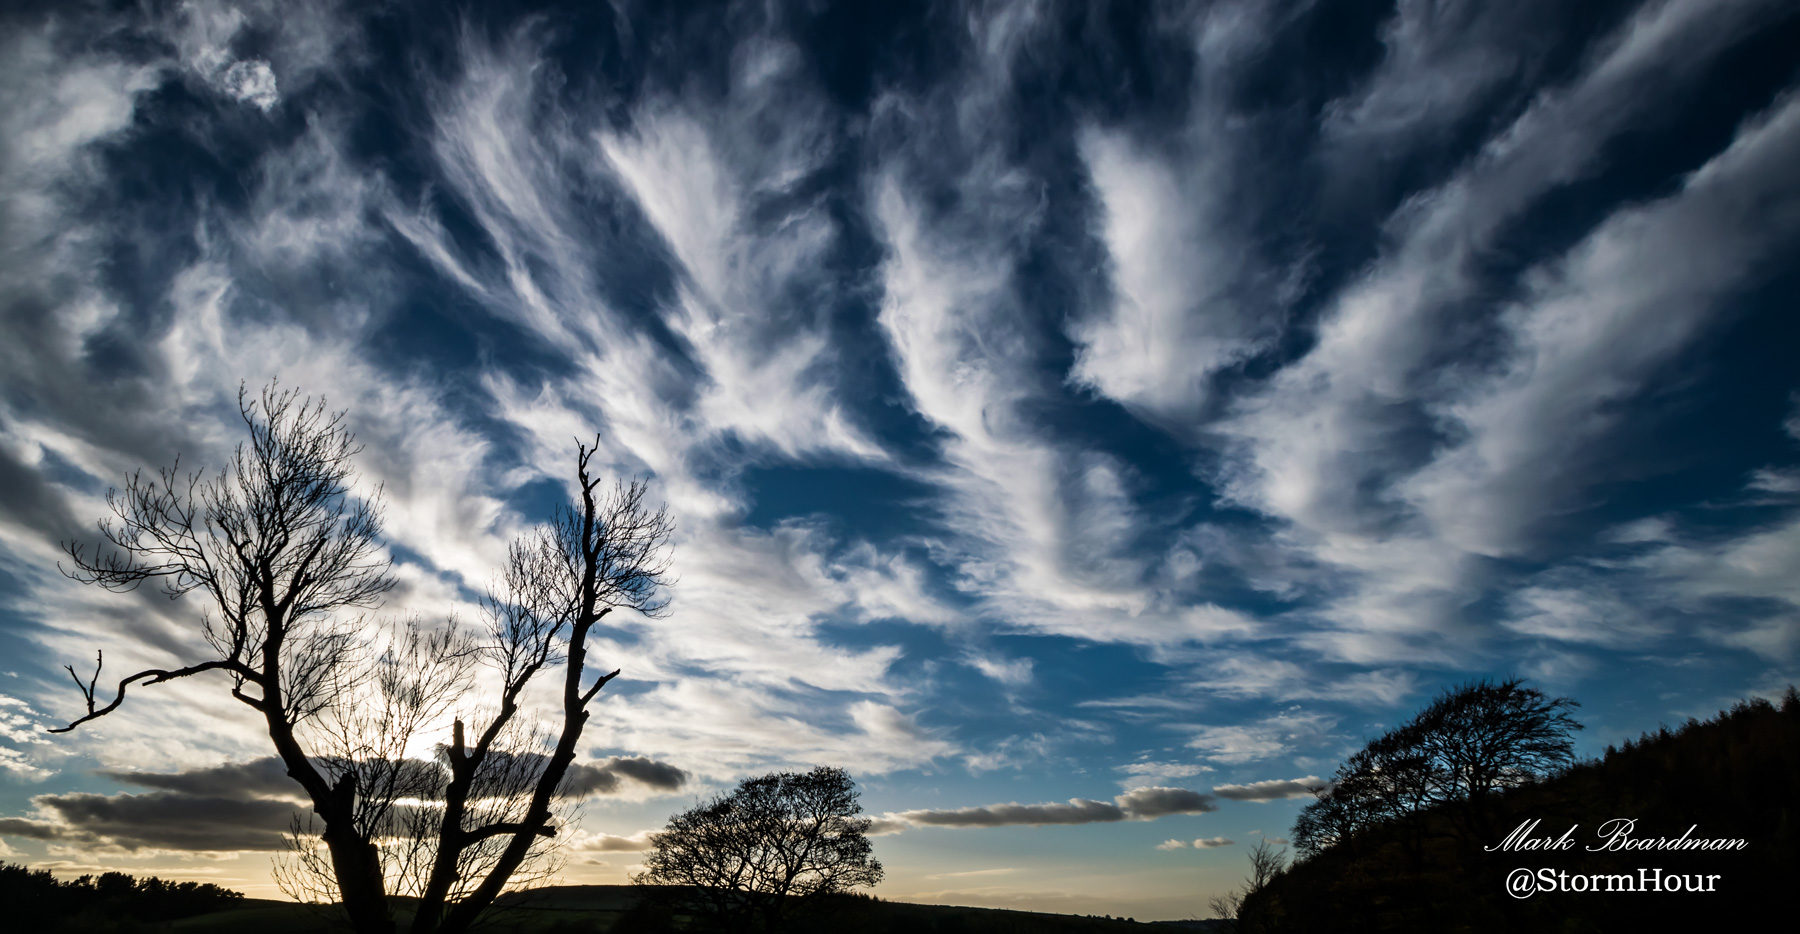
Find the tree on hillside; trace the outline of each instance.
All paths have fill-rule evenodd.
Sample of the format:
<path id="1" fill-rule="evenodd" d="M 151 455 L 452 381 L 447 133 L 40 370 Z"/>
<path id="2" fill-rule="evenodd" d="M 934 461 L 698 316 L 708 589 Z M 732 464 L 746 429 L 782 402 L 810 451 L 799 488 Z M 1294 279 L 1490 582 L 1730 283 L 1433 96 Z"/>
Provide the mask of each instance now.
<path id="1" fill-rule="evenodd" d="M 1528 713 L 1545 758 L 1516 759 L 1508 780 L 1488 791 L 1490 834 L 1472 834 L 1463 799 L 1466 779 L 1449 775 L 1439 780 L 1445 796 L 1397 818 L 1369 821 L 1345 838 L 1313 847 L 1264 898 L 1282 912 L 1288 931 L 1613 931 L 1684 930 L 1720 925 L 1722 917 L 1793 917 L 1800 914 L 1800 822 L 1796 822 L 1793 789 L 1800 786 L 1800 692 L 1790 689 L 1778 706 L 1763 698 L 1750 699 L 1708 721 L 1658 729 L 1588 761 L 1566 762 L 1558 716 L 1567 708 L 1543 696 L 1512 697 L 1504 710 Z M 1746 839 L 1744 849 L 1659 849 L 1655 862 L 1662 876 L 1731 879 L 1734 901 L 1724 916 L 1714 898 L 1599 897 L 1567 885 L 1522 900 L 1505 882 L 1517 868 L 1602 879 L 1636 879 L 1646 860 L 1640 848 L 1603 849 L 1595 845 L 1598 828 L 1620 816 L 1634 820 L 1631 839 Z M 1520 828 L 1539 844 L 1573 829 L 1570 848 L 1500 846 L 1511 828 Z M 1319 804 L 1360 797 L 1356 786 L 1340 782 Z M 1347 765 L 1340 775 L 1367 772 Z M 1485 689 L 1499 695 L 1505 681 Z"/>
<path id="2" fill-rule="evenodd" d="M 1333 846 L 1351 845 L 1360 829 L 1405 820 L 1439 803 L 1452 803 L 1471 834 L 1480 839 L 1491 834 L 1488 817 L 1491 798 L 1499 791 L 1536 781 L 1574 761 L 1570 732 L 1583 728 L 1567 712 L 1579 705 L 1569 698 L 1550 698 L 1514 677 L 1497 683 L 1483 680 L 1445 691 L 1411 721 L 1376 738 L 1339 768 L 1330 784 L 1314 792 L 1318 800 L 1304 808 L 1294 827 L 1295 844 L 1302 853 L 1313 855 Z M 1422 859 L 1421 826 L 1408 822 L 1411 853 Z"/>
<path id="3" fill-rule="evenodd" d="M 200 628 L 213 656 L 181 667 L 145 669 L 122 678 L 109 702 L 97 696 L 103 654 L 86 683 L 69 668 L 86 699 L 87 712 L 57 733 L 117 711 L 131 688 L 219 671 L 229 678 L 231 695 L 261 716 L 276 752 L 311 804 L 312 819 L 299 826 L 298 863 L 287 880 L 337 898 L 357 932 L 388 934 L 396 929 L 389 897 L 395 887 L 418 897 L 414 934 L 464 931 L 558 830 L 552 819 L 594 697 L 618 672 L 589 677 L 587 640 L 595 624 L 619 606 L 654 616 L 663 612 L 671 524 L 664 511 L 648 509 L 641 481 L 604 488 L 589 470 L 594 448 L 578 446 L 575 504 L 512 545 L 500 582 L 484 602 L 485 632 L 407 624 L 372 628 L 342 613 L 375 608 L 395 583 L 380 538 L 380 496 L 353 495 L 356 444 L 340 413 L 271 385 L 255 400 L 240 390 L 239 411 L 249 434 L 223 471 L 209 477 L 169 467 L 150 479 L 137 473 L 107 499 L 114 516 L 99 527 L 111 550 L 93 553 L 69 543 L 70 577 L 120 592 L 154 581 L 173 599 L 197 592 L 204 601 Z M 525 711 L 527 686 L 560 664 L 560 723 L 542 728 Z M 500 673 L 500 693 L 477 711 L 462 713 L 479 662 Z M 407 758 L 406 748 L 453 716 L 453 730 L 436 763 Z"/>
<path id="4" fill-rule="evenodd" d="M 1435 766 L 1434 778 L 1441 798 L 1462 803 L 1470 831 L 1482 839 L 1492 834 L 1488 819 L 1490 798 L 1498 791 L 1531 783 L 1574 762 L 1572 731 L 1583 729 L 1568 713 L 1580 704 L 1567 697 L 1551 698 L 1536 689 L 1523 686 L 1523 679 L 1512 678 L 1496 683 L 1484 680 L 1446 691 L 1413 720 L 1412 749 Z"/>
<path id="5" fill-rule="evenodd" d="M 851 776 L 841 768 L 819 767 L 805 773 L 781 772 L 745 780 L 736 789 L 673 817 L 665 829 L 654 836 L 654 847 L 635 883 L 669 888 L 658 894 L 691 900 L 686 908 L 706 917 L 717 929 L 732 932 L 773 931 L 822 896 L 878 883 L 884 874 L 866 835 L 872 820 L 858 816 L 862 811 Z"/>
<path id="6" fill-rule="evenodd" d="M 1278 848 L 1266 838 L 1259 841 L 1248 855 L 1250 870 L 1242 888 L 1229 890 L 1209 898 L 1209 906 L 1216 918 L 1227 922 L 1231 931 L 1244 933 L 1279 930 L 1279 919 L 1265 894 L 1284 872 L 1287 864 L 1285 848 Z"/>
<path id="7" fill-rule="evenodd" d="M 1335 845 L 1355 846 L 1354 832 L 1361 827 L 1400 819 L 1417 812 L 1434 802 L 1445 780 L 1440 765 L 1421 746 L 1416 727 L 1410 724 L 1382 735 L 1351 756 L 1337 771 L 1330 783 L 1313 791 L 1318 800 L 1303 809 L 1293 829 L 1295 846 L 1301 853 L 1309 855 Z"/>

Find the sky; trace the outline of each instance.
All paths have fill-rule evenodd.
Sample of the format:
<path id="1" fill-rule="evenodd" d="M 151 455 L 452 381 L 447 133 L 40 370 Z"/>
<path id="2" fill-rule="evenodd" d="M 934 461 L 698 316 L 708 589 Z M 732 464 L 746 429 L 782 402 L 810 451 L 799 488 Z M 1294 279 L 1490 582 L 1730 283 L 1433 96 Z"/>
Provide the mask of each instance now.
<path id="1" fill-rule="evenodd" d="M 381 616 L 468 617 L 515 539 L 568 498 L 577 441 L 596 443 L 607 475 L 644 477 L 677 524 L 669 618 L 616 617 L 595 648 L 621 674 L 597 702 L 582 747 L 589 794 L 560 878 L 570 883 L 622 883 L 666 817 L 753 774 L 834 764 L 858 780 L 891 899 L 1159 918 L 1205 916 L 1205 899 L 1242 879 L 1248 847 L 1284 837 L 1311 784 L 1450 685 L 1505 675 L 1580 701 L 1581 754 L 1800 680 L 1800 8 L 1775 0 L 1118 3 L 9 3 L 0 14 L 0 858 L 70 873 L 116 868 L 276 895 L 268 870 L 294 799 L 248 711 L 203 677 L 134 692 L 123 709 L 70 735 L 46 735 L 81 709 L 66 671 L 104 648 L 112 672 L 203 658 L 198 602 L 88 588 L 58 573 L 61 542 L 93 542 L 106 491 L 137 469 L 220 466 L 242 436 L 236 392 L 275 380 L 344 410 L 360 442 L 358 495 L 381 493 L 397 584 Z"/>

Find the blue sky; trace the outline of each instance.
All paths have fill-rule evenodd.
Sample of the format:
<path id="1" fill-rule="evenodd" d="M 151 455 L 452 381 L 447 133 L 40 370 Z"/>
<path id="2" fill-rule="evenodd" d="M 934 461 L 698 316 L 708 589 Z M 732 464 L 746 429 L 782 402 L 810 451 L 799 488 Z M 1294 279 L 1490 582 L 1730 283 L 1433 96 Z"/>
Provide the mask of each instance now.
<path id="1" fill-rule="evenodd" d="M 166 684 L 71 738 L 40 734 L 80 702 L 60 668 L 103 647 L 119 667 L 159 665 L 200 652 L 196 604 L 85 589 L 57 573 L 58 542 L 89 536 L 107 488 L 138 467 L 219 464 L 237 439 L 235 391 L 275 378 L 350 411 L 365 492 L 381 485 L 400 582 L 385 613 L 466 614 L 515 537 L 565 495 L 576 438 L 595 438 L 610 473 L 647 476 L 679 524 L 671 618 L 618 620 L 599 648 L 620 669 L 588 729 L 593 758 L 645 756 L 689 775 L 678 788 L 626 779 L 588 802 L 564 879 L 621 882 L 666 815 L 751 773 L 826 763 L 851 769 L 880 824 L 886 898 L 1182 918 L 1240 876 L 1246 846 L 1284 833 L 1302 800 L 1294 790 L 1452 683 L 1510 673 L 1581 701 L 1584 752 L 1794 681 L 1800 637 L 1800 263 L 1800 14 L 1783 2 L 648 4 L 614 4 L 14 3 L 0 20 L 0 829 L 0 857 L 71 870 L 100 866 L 215 881 L 267 895 L 269 854 L 232 837 L 157 835 L 204 787 L 257 811 L 279 797 L 207 778 L 268 751 L 219 683 Z M 186 776 L 145 787 L 131 771 Z"/>

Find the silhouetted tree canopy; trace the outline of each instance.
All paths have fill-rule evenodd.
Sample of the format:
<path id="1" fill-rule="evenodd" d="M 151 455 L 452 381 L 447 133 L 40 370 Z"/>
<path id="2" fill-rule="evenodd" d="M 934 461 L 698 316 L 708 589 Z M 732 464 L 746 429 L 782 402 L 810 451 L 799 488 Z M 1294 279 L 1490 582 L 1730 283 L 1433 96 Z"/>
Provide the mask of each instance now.
<path id="1" fill-rule="evenodd" d="M 49 872 L 12 864 L 0 864 L 0 906 L 4 906 L 4 927 L 10 930 L 40 932 L 77 931 L 85 932 L 109 930 L 120 921 L 160 922 L 227 909 L 243 901 L 245 895 L 210 883 L 174 882 L 152 877 L 139 879 L 120 872 L 81 876 L 71 881 L 61 881 Z"/>
<path id="2" fill-rule="evenodd" d="M 774 931 L 821 896 L 879 883 L 884 872 L 866 835 L 872 821 L 863 817 L 852 777 L 842 769 L 821 766 L 805 773 L 779 772 L 745 780 L 736 789 L 674 816 L 664 830 L 654 836 L 654 847 L 635 881 L 642 885 L 668 887 L 661 893 L 689 901 L 687 907 L 723 932 Z"/>
<path id="3" fill-rule="evenodd" d="M 1305 808 L 1294 828 L 1294 841 L 1301 853 L 1312 854 L 1332 846 L 1348 844 L 1359 829 L 1398 820 L 1436 805 L 1454 803 L 1473 834 L 1486 835 L 1492 828 L 1488 818 L 1489 800 L 1495 792 L 1537 781 L 1573 762 L 1572 731 L 1583 728 L 1567 713 L 1579 704 L 1568 698 L 1551 698 L 1516 678 L 1495 682 L 1483 680 L 1445 691 L 1413 719 L 1370 742 L 1337 770 L 1331 783 L 1315 792 L 1319 799 Z"/>

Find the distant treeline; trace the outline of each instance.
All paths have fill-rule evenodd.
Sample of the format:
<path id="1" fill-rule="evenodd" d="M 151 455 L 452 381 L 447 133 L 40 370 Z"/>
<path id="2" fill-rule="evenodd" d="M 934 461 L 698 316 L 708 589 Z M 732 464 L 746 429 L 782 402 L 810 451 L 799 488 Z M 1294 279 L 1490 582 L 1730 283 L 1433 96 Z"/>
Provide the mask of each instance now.
<path id="1" fill-rule="evenodd" d="M 154 923 L 218 911 L 242 902 L 245 895 L 210 883 L 172 882 L 153 877 L 138 879 L 120 872 L 81 876 L 71 881 L 61 881 L 47 871 L 0 863 L 0 904 L 5 906 L 5 927 L 10 930 L 39 932 L 76 931 L 88 932 L 129 931 Z"/>
<path id="2" fill-rule="evenodd" d="M 1349 824 L 1343 834 L 1322 834 L 1304 818 L 1299 830 L 1326 841 L 1244 900 L 1237 927 L 1240 932 L 1409 931 L 1629 931 L 1690 929 L 1752 919 L 1800 918 L 1800 739 L 1800 697 L 1791 686 L 1778 705 L 1762 699 L 1747 700 L 1705 722 L 1692 719 L 1677 729 L 1662 728 L 1604 754 L 1494 794 L 1477 824 L 1469 820 L 1466 802 L 1443 800 Z M 1637 841 L 1696 839 L 1748 841 L 1742 849 L 1603 849 L 1602 827 L 1616 819 L 1635 819 L 1628 838 Z M 1700 879 L 1710 891 L 1656 891 L 1658 875 Z M 1520 871 L 1532 873 L 1521 891 Z"/>

